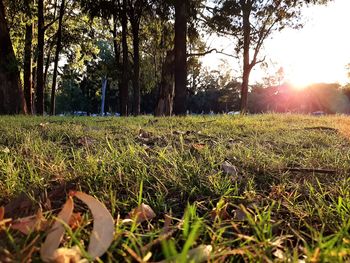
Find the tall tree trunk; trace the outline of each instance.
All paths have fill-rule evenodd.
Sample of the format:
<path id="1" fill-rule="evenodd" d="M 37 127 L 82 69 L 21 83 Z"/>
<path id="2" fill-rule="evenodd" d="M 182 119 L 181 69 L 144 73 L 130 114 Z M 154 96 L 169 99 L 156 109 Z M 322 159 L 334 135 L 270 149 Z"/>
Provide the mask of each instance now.
<path id="1" fill-rule="evenodd" d="M 187 57 L 186 53 L 187 43 L 186 39 L 187 35 L 187 17 L 188 19 L 187 10 L 187 4 L 188 0 L 184 0 L 180 1 L 175 1 L 175 44 L 174 48 L 175 52 L 175 88 L 174 111 L 175 115 L 186 115 L 187 90 Z"/>
<path id="2" fill-rule="evenodd" d="M 65 0 L 62 0 L 60 8 L 59 22 L 57 34 L 57 40 L 55 57 L 54 66 L 53 77 L 51 95 L 51 100 L 50 113 L 51 115 L 55 115 L 55 95 L 56 91 L 57 73 L 58 69 L 59 55 L 61 50 L 62 40 L 62 26 L 63 18 L 65 10 Z"/>
<path id="3" fill-rule="evenodd" d="M 113 15 L 113 28 L 112 32 L 113 38 L 113 44 L 114 48 L 115 62 L 118 68 L 120 65 L 120 43 L 118 43 L 117 34 L 118 23 L 117 20 L 117 15 Z"/>
<path id="4" fill-rule="evenodd" d="M 135 21 L 132 23 L 133 43 L 133 55 L 134 59 L 133 72 L 133 91 L 134 95 L 133 108 L 133 113 L 135 116 L 140 115 L 140 62 L 139 41 L 139 21 Z"/>
<path id="5" fill-rule="evenodd" d="M 122 27 L 122 41 L 123 59 L 122 80 L 120 87 L 120 107 L 121 107 L 120 111 L 122 116 L 127 116 L 128 114 L 128 54 L 127 33 L 127 7 L 126 0 L 123 0 L 122 13 L 122 17 L 121 21 Z"/>
<path id="6" fill-rule="evenodd" d="M 24 56 L 24 77 L 23 75 L 24 83 L 24 95 L 27 107 L 28 113 L 31 114 L 33 113 L 33 99 L 32 101 L 33 81 L 32 75 L 33 67 L 32 55 L 33 33 L 33 29 L 34 25 L 32 21 L 26 25 L 25 41 Z"/>
<path id="7" fill-rule="evenodd" d="M 37 55 L 37 68 L 36 95 L 36 113 L 40 115 L 44 115 L 44 59 L 44 37 L 45 33 L 44 22 L 44 0 L 38 0 L 38 32 Z"/>
<path id="8" fill-rule="evenodd" d="M 162 73 L 160 87 L 159 95 L 157 105 L 155 111 L 155 116 L 171 116 L 173 111 L 173 102 L 175 90 L 174 81 L 174 51 L 168 51 L 164 62 L 162 68 Z"/>
<path id="9" fill-rule="evenodd" d="M 5 8 L 3 4 L 2 0 L 0 0 L 0 114 L 11 114 L 26 113 L 26 107 L 22 89 L 20 79 L 19 71 L 17 66 L 17 62 L 11 41 L 7 23 L 6 19 Z"/>
<path id="10" fill-rule="evenodd" d="M 240 110 L 241 108 L 241 113 L 246 113 L 248 108 L 248 96 L 249 78 L 251 70 L 250 58 L 249 54 L 250 48 L 250 42 L 251 26 L 250 21 L 251 5 L 251 1 L 249 0 L 244 5 L 242 9 L 243 11 L 243 30 L 244 28 L 243 37 L 243 73 L 241 91 L 241 103 Z"/>
<path id="11" fill-rule="evenodd" d="M 44 90 L 47 86 L 47 80 L 48 72 L 50 67 L 51 61 L 52 63 L 51 59 L 51 56 L 52 50 L 55 44 L 55 43 L 54 39 L 53 39 L 48 46 L 49 46 L 47 53 L 46 59 L 44 67 Z"/>

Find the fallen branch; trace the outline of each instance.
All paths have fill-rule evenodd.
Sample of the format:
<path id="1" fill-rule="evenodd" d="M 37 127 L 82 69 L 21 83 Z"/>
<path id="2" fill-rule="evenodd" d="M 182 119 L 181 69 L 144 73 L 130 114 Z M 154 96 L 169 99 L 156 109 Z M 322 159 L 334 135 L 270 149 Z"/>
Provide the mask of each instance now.
<path id="1" fill-rule="evenodd" d="M 286 168 L 282 171 L 289 172 L 296 172 L 313 173 L 332 174 L 336 174 L 336 170 L 328 169 L 309 168 L 296 168 L 288 167 L 290 168 Z"/>

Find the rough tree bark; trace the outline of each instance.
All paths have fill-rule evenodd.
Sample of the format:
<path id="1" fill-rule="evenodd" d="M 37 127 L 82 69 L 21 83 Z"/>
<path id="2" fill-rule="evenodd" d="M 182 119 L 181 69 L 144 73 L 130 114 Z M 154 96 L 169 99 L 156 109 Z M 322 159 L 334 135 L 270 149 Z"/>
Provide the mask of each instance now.
<path id="1" fill-rule="evenodd" d="M 11 41 L 7 23 L 6 19 L 5 8 L 3 4 L 2 0 L 0 0 L 0 114 L 11 114 L 26 113 L 26 107 L 22 89 L 20 79 L 19 71 L 17 66 L 17 62 Z"/>
<path id="2" fill-rule="evenodd" d="M 251 1 L 249 0 L 245 2 L 247 3 L 243 3 L 243 9 L 242 7 L 243 13 L 243 48 L 243 73 L 241 89 L 241 113 L 245 113 L 247 112 L 248 102 L 248 92 L 249 78 L 252 67 L 252 65 L 250 62 L 250 58 L 249 54 L 250 48 L 250 44 L 251 38 L 250 40 L 251 30 L 250 17 L 252 6 Z"/>
<path id="3" fill-rule="evenodd" d="M 45 33 L 44 22 L 44 0 L 38 0 L 38 32 L 37 55 L 37 70 L 36 79 L 37 77 L 36 84 L 36 112 L 39 116 L 44 114 L 44 37 Z"/>
<path id="4" fill-rule="evenodd" d="M 158 100 L 157 105 L 155 111 L 155 116 L 171 116 L 173 111 L 173 102 L 175 93 L 174 70 L 174 51 L 168 51 L 164 62 L 162 67 L 162 71 L 160 87 Z"/>
<path id="5" fill-rule="evenodd" d="M 55 97 L 56 89 L 57 75 L 58 69 L 59 55 L 61 50 L 62 42 L 62 26 L 65 9 L 65 0 L 62 0 L 61 2 L 59 18 L 59 21 L 57 33 L 57 40 L 55 56 L 54 65 L 53 78 L 52 82 L 51 97 L 50 114 L 55 116 Z"/>
<path id="6" fill-rule="evenodd" d="M 33 36 L 33 32 L 34 24 L 32 20 L 31 7 L 31 2 L 30 0 L 26 0 L 25 3 L 27 16 L 29 21 L 26 25 L 25 39 L 24 56 L 24 64 L 23 62 L 24 72 L 23 78 L 24 86 L 24 95 L 27 107 L 27 110 L 29 114 L 33 114 L 33 102 L 32 98 L 33 92 L 33 80 L 32 76 L 33 72 L 33 60 L 32 56 Z"/>
<path id="7" fill-rule="evenodd" d="M 122 116 L 127 116 L 128 114 L 128 54 L 127 33 L 127 5 L 126 0 L 123 0 L 121 13 L 122 37 L 122 46 L 123 60 L 122 79 L 122 83 L 121 81 L 119 96 L 120 94 L 120 112 Z"/>
<path id="8" fill-rule="evenodd" d="M 186 53 L 187 43 L 186 39 L 187 35 L 187 17 L 188 19 L 187 10 L 187 0 L 181 1 L 175 1 L 175 43 L 174 47 L 175 53 L 175 87 L 174 110 L 175 115 L 186 115 L 187 90 L 187 57 Z"/>
<path id="9" fill-rule="evenodd" d="M 34 113 L 33 112 L 33 103 L 32 99 L 33 89 L 33 81 L 32 74 L 33 68 L 32 53 L 33 27 L 33 23 L 31 22 L 26 25 L 25 41 L 24 56 L 24 73 L 23 77 L 24 85 L 24 94 L 28 112 L 30 114 Z"/>
<path id="10" fill-rule="evenodd" d="M 139 21 L 133 21 L 132 23 L 133 43 L 133 58 L 134 62 L 133 69 L 133 91 L 134 95 L 133 108 L 133 114 L 136 116 L 140 114 L 140 84 L 140 61 L 139 40 Z"/>

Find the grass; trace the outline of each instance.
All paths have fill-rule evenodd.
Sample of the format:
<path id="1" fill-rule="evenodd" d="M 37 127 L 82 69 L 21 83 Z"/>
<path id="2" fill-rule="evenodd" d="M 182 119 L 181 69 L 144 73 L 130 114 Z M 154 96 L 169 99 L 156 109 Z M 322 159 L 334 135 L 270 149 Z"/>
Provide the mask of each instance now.
<path id="1" fill-rule="evenodd" d="M 32 117 L 0 117 L 0 206 L 4 204 L 7 215 L 13 218 L 34 214 L 41 205 L 47 217 L 62 206 L 70 189 L 81 190 L 96 197 L 105 204 L 116 220 L 115 240 L 101 261 L 106 262 L 126 261 L 131 262 L 143 260 L 153 262 L 170 258 L 184 263 L 190 250 L 205 245 L 212 245 L 211 262 L 350 262 L 350 118 L 342 116 L 316 117 L 296 115 L 279 115 L 271 114 L 251 116 L 214 116 L 171 118 L 140 117 L 136 118 Z M 33 232 L 27 236 L 6 228 L 0 234 L 0 261 L 6 259 L 16 261 L 31 258 L 35 263 L 40 261 L 38 248 L 45 237 L 45 232 Z M 134 225 L 121 224 L 121 219 L 142 202 L 151 206 L 157 216 L 152 221 Z M 84 214 L 81 227 L 70 231 L 64 242 L 64 246 L 87 244 L 91 222 L 89 214 Z M 157 239 L 161 236 L 165 225 L 170 223 L 171 234 L 161 242 Z M 235 166 L 237 173 L 225 173 L 222 165 L 225 161 Z"/>

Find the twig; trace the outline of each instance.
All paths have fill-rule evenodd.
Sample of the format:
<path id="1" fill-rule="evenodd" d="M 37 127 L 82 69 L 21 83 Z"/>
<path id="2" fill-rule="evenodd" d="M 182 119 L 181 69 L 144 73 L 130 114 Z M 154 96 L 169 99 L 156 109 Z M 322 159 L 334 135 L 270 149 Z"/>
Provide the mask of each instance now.
<path id="1" fill-rule="evenodd" d="M 336 174 L 336 170 L 326 169 L 309 168 L 296 168 L 288 167 L 290 168 L 285 168 L 284 171 L 295 172 L 299 172 L 314 173 L 331 174 Z"/>
<path id="2" fill-rule="evenodd" d="M 335 131 L 337 132 L 338 130 L 334 128 L 330 127 L 322 126 L 318 126 L 314 127 L 306 127 L 303 129 L 308 130 L 316 130 L 331 131 Z"/>

